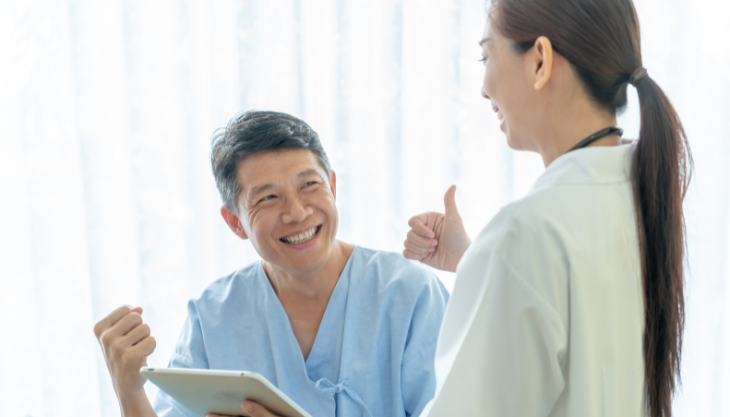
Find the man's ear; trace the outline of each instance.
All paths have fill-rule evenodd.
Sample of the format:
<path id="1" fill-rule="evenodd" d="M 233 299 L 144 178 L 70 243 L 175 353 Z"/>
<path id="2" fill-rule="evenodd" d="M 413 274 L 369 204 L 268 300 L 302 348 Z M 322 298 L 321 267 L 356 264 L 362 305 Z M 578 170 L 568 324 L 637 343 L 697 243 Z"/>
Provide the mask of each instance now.
<path id="1" fill-rule="evenodd" d="M 221 209 L 221 214 L 226 223 L 229 227 L 236 235 L 242 239 L 246 240 L 248 237 L 242 225 L 238 216 L 234 212 L 227 208 L 224 205 Z"/>
<path id="2" fill-rule="evenodd" d="M 533 50 L 534 57 L 533 70 L 535 80 L 534 89 L 538 90 L 542 89 L 549 80 L 552 74 L 553 58 L 554 52 L 550 41 L 546 36 L 541 36 L 537 38 Z"/>
<path id="3" fill-rule="evenodd" d="M 331 184 L 330 185 L 332 193 L 336 200 L 336 175 L 335 171 L 332 171 L 331 176 L 330 182 Z"/>

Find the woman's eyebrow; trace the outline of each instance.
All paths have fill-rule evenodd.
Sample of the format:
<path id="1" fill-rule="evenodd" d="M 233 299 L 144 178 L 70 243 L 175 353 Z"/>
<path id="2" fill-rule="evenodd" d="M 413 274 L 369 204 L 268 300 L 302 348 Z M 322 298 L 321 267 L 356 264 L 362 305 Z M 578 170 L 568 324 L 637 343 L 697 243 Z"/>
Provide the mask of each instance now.
<path id="1" fill-rule="evenodd" d="M 483 38 L 480 42 L 479 40 L 479 46 L 483 46 L 485 42 L 486 43 L 490 38 L 488 37 Z"/>

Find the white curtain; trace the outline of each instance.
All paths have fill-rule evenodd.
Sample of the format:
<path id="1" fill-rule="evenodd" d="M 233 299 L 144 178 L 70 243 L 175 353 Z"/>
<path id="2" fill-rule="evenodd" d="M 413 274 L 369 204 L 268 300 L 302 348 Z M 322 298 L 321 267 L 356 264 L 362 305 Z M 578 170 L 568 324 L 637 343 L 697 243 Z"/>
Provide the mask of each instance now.
<path id="1" fill-rule="evenodd" d="M 1 0 L 0 15 L 0 416 L 119 416 L 112 386 L 91 329 L 95 322 L 121 304 L 141 305 L 159 343 L 149 362 L 157 367 L 166 365 L 186 314 L 185 303 L 212 281 L 257 259 L 252 247 L 232 235 L 218 215 L 220 202 L 209 167 L 209 137 L 240 110 L 261 109 L 284 111 L 305 119 L 318 131 L 338 175 L 339 238 L 364 246 L 400 252 L 410 216 L 426 210 L 442 210 L 442 195 L 451 183 L 458 184 L 457 203 L 473 237 L 505 203 L 522 196 L 543 169 L 539 156 L 509 151 L 488 103 L 479 94 L 483 68 L 478 45 L 485 20 L 484 0 L 27 0 Z M 687 326 L 683 367 L 684 387 L 675 400 L 679 416 L 730 416 L 730 186 L 730 51 L 722 29 L 730 18 L 727 0 L 636 0 L 642 27 L 645 66 L 674 102 L 687 129 L 697 166 L 686 207 L 689 241 Z M 637 97 L 633 96 L 628 110 L 620 119 L 630 138 L 638 133 Z M 439 274 L 449 288 L 454 276 Z"/>

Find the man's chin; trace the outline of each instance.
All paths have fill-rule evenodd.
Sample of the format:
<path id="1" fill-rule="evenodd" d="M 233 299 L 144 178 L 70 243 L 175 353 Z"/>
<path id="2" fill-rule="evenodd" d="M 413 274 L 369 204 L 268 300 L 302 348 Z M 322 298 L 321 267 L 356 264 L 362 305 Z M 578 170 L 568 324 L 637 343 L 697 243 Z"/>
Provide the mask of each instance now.
<path id="1" fill-rule="evenodd" d="M 314 248 L 308 248 L 313 250 L 300 251 L 298 250 L 286 250 L 287 248 L 274 259 L 267 261 L 270 265 L 276 268 L 287 271 L 289 273 L 294 273 L 305 274 L 315 272 L 326 265 L 332 253 L 321 246 Z"/>
<path id="2" fill-rule="evenodd" d="M 304 275 L 314 273 L 321 269 L 327 263 L 328 257 L 324 256 L 313 256 L 302 256 L 303 259 L 293 258 L 289 258 L 280 265 L 272 264 L 275 267 L 286 270 L 292 274 L 300 274 Z"/>

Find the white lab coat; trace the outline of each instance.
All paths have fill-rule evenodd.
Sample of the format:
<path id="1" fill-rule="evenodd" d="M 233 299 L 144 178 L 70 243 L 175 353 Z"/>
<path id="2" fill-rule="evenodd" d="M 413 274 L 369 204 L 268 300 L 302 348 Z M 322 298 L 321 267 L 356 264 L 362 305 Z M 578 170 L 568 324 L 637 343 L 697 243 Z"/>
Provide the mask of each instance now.
<path id="1" fill-rule="evenodd" d="M 556 159 L 539 178 L 526 197 L 503 208 L 476 238 L 458 265 L 455 287 L 442 324 L 436 352 L 437 394 L 421 415 L 431 417 L 455 416 L 538 417 L 574 416 L 579 417 L 617 416 L 626 417 L 646 415 L 642 342 L 644 325 L 643 292 L 631 183 L 629 178 L 632 144 L 613 147 L 593 147 L 570 152 Z"/>

